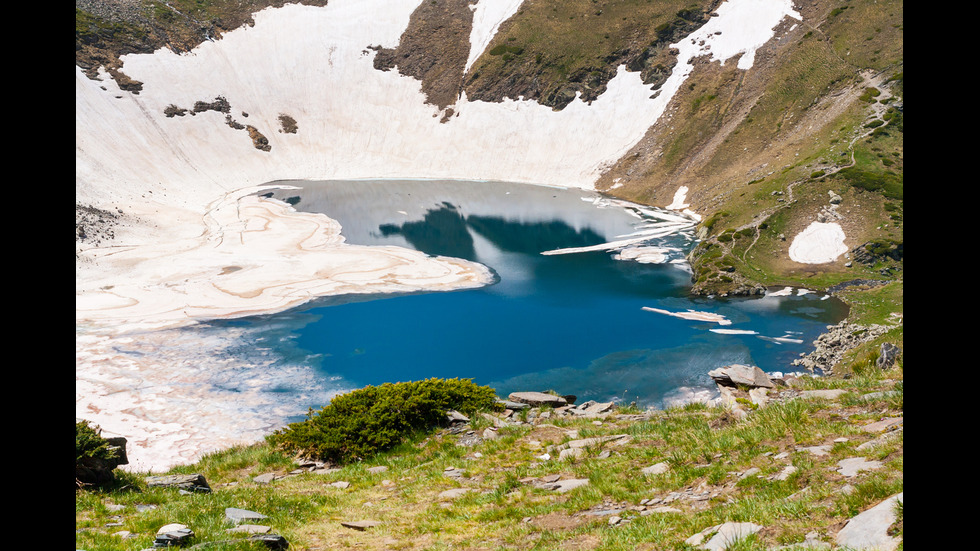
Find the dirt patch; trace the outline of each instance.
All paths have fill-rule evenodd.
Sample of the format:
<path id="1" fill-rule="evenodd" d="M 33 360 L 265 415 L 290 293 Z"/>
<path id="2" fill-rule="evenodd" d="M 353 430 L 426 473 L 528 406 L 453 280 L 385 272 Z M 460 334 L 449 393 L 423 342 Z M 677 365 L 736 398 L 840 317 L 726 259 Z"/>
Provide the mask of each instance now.
<path id="1" fill-rule="evenodd" d="M 594 521 L 593 518 L 582 516 L 574 516 L 559 512 L 555 512 L 531 519 L 530 524 L 538 528 L 545 530 L 568 530 L 580 527 Z"/>

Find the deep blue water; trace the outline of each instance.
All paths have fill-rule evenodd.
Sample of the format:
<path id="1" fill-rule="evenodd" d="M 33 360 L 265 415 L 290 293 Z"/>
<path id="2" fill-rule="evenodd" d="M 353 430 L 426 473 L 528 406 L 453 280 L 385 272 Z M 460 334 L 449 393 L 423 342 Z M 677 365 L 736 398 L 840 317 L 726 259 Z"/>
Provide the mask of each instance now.
<path id="1" fill-rule="evenodd" d="M 362 181 L 358 182 L 283 182 L 303 189 L 284 189 L 273 193 L 302 211 L 323 212 L 341 223 L 348 243 L 406 245 L 431 254 L 461 257 L 489 265 L 499 278 L 495 284 L 475 290 L 385 296 L 328 298 L 285 313 L 225 322 L 259 331 L 262 346 L 275 346 L 289 361 L 306 363 L 323 387 L 349 388 L 433 377 L 462 377 L 493 386 L 502 398 L 514 390 L 550 390 L 578 396 L 580 401 L 616 399 L 661 407 L 679 388 L 711 388 L 709 370 L 731 363 L 755 364 L 767 372 L 792 370 L 791 361 L 812 348 L 812 341 L 829 325 L 841 320 L 847 312 L 840 301 L 814 294 L 746 299 L 689 299 L 690 275 L 679 262 L 693 245 L 692 228 L 642 244 L 665 247 L 674 263 L 648 264 L 615 259 L 613 253 L 601 251 L 545 256 L 541 251 L 593 245 L 619 239 L 658 221 L 649 212 L 609 205 L 594 193 L 515 184 L 433 181 Z M 687 320 L 641 309 L 646 306 L 674 312 L 693 310 L 724 315 L 731 325 Z M 755 334 L 720 334 L 711 329 L 751 331 Z"/>

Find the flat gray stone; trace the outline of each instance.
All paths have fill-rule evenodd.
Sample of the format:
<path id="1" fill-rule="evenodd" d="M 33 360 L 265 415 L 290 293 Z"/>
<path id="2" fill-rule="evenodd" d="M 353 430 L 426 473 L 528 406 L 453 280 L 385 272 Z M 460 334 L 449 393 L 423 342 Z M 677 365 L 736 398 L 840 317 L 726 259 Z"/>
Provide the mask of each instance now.
<path id="1" fill-rule="evenodd" d="M 690 545 L 698 546 L 702 549 L 706 549 L 712 551 L 722 551 L 732 544 L 757 532 L 763 528 L 763 526 L 752 523 L 745 522 L 741 523 L 731 522 L 714 526 L 690 537 L 684 542 Z M 703 540 L 710 534 L 714 534 L 707 543 L 702 544 Z"/>
<path id="2" fill-rule="evenodd" d="M 819 457 L 829 455 L 831 447 L 830 445 L 821 445 L 817 446 L 814 446 L 798 448 L 799 451 L 806 451 L 815 456 Z"/>
<path id="3" fill-rule="evenodd" d="M 785 467 L 778 474 L 773 477 L 774 480 L 785 480 L 787 479 L 798 470 L 795 466 L 791 465 Z"/>
<path id="4" fill-rule="evenodd" d="M 567 400 L 563 397 L 541 392 L 514 392 L 509 395 L 508 399 L 513 402 L 522 403 L 535 407 L 546 405 L 557 407 L 563 406 L 567 404 Z"/>
<path id="5" fill-rule="evenodd" d="M 866 432 L 875 433 L 884 432 L 899 427 L 903 426 L 903 417 L 897 417 L 895 418 L 886 418 L 876 422 L 874 422 L 864 426 L 862 430 Z"/>
<path id="6" fill-rule="evenodd" d="M 184 490 L 196 492 L 210 492 L 211 490 L 204 476 L 200 474 L 191 474 L 189 475 L 175 475 L 149 476 L 144 479 L 148 486 L 153 487 L 172 487 Z"/>
<path id="7" fill-rule="evenodd" d="M 267 516 L 259 513 L 243 509 L 229 507 L 225 509 L 225 518 L 235 524 L 240 524 L 247 521 L 262 520 L 267 519 Z"/>
<path id="8" fill-rule="evenodd" d="M 837 544 L 856 551 L 892 551 L 897 548 L 901 540 L 888 535 L 887 531 L 897 518 L 895 511 L 896 504 L 903 501 L 903 492 L 889 498 L 875 506 L 859 514 L 850 520 L 844 528 L 839 531 L 836 537 Z"/>
<path id="9" fill-rule="evenodd" d="M 257 484 L 267 484 L 272 482 L 277 479 L 282 477 L 274 473 L 264 473 L 253 478 L 253 482 Z"/>
<path id="10" fill-rule="evenodd" d="M 455 488 L 441 492 L 437 497 L 441 500 L 450 500 L 458 498 L 463 496 L 470 492 L 474 491 L 469 488 Z"/>
<path id="11" fill-rule="evenodd" d="M 665 461 L 643 468 L 641 472 L 646 475 L 652 475 L 663 474 L 669 470 L 669 464 Z"/>
<path id="12" fill-rule="evenodd" d="M 566 493 L 576 488 L 584 486 L 589 484 L 589 479 L 567 479 L 565 480 L 560 480 L 542 485 L 546 489 L 554 490 L 559 493 Z"/>
<path id="13" fill-rule="evenodd" d="M 372 520 L 362 520 L 358 521 L 347 521 L 341 522 L 341 525 L 345 527 L 361 531 L 364 531 L 370 528 L 380 525 L 381 523 L 380 521 Z"/>
<path id="14" fill-rule="evenodd" d="M 821 390 L 806 390 L 801 392 L 799 396 L 806 398 L 818 398 L 831 400 L 835 400 L 848 391 L 841 389 L 823 389 Z"/>
<path id="15" fill-rule="evenodd" d="M 838 462 L 838 472 L 845 477 L 852 477 L 865 470 L 875 470 L 880 468 L 884 465 L 878 461 L 870 461 L 862 457 L 855 457 L 842 460 Z"/>

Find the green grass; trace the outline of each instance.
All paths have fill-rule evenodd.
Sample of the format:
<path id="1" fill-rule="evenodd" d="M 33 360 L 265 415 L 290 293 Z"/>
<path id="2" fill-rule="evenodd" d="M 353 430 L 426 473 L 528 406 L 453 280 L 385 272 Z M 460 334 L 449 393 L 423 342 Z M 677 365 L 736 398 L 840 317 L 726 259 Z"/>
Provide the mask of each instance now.
<path id="1" fill-rule="evenodd" d="M 683 550 L 685 538 L 706 527 L 728 521 L 754 522 L 768 527 L 766 534 L 741 544 L 749 546 L 799 541 L 812 529 L 824 531 L 902 489 L 902 438 L 897 438 L 868 457 L 883 461 L 887 467 L 848 482 L 857 490 L 849 495 L 838 491 L 843 482 L 830 471 L 835 461 L 854 455 L 854 446 L 868 438 L 855 424 L 902 413 L 900 398 L 861 400 L 859 395 L 886 388 L 897 373 L 871 374 L 847 380 L 814 380 L 810 386 L 859 385 L 840 402 L 799 399 L 755 409 L 744 422 L 731 422 L 723 410 L 696 404 L 658 412 L 613 414 L 597 427 L 588 419 L 564 418 L 558 423 L 523 424 L 501 430 L 502 438 L 470 447 L 455 445 L 459 437 L 443 430 L 408 441 L 366 463 L 351 464 L 331 474 L 299 473 L 262 486 L 251 481 L 258 473 L 292 471 L 291 462 L 266 444 L 234 447 L 173 471 L 202 473 L 214 490 L 211 494 L 182 495 L 175 490 L 146 487 L 139 474 L 124 474 L 128 489 L 76 491 L 76 547 L 87 549 L 146 549 L 159 526 L 176 520 L 193 528 L 198 543 L 229 540 L 223 509 L 230 506 L 257 511 L 270 517 L 266 522 L 298 549 L 346 541 L 370 550 L 392 544 L 396 550 L 515 545 L 520 548 L 555 548 L 577 540 L 598 549 L 637 549 L 638 543 Z M 628 433 L 633 439 L 625 445 L 596 447 L 578 461 L 541 461 L 534 459 L 550 445 L 568 441 L 568 437 L 542 440 L 540 446 L 532 445 L 541 430 L 578 430 L 578 438 Z M 712 492 L 713 496 L 697 502 L 682 498 L 669 503 L 681 512 L 644 515 L 632 507 L 647 499 L 694 491 Z M 526 478 L 558 473 L 564 478 L 589 478 L 590 484 L 562 495 L 521 482 Z M 582 515 L 591 508 L 622 507 L 623 523 L 611 527 L 605 518 Z M 359 534 L 339 526 L 340 520 L 379 519 L 383 526 Z M 848 441 L 834 444 L 830 457 L 818 457 L 794 448 L 827 443 L 844 436 Z M 437 493 L 460 486 L 476 490 L 451 502 L 438 502 Z M 640 468 L 666 460 L 671 468 L 662 475 L 641 475 Z M 790 463 L 799 470 L 787 480 L 768 480 Z M 369 474 L 365 468 L 379 463 L 390 467 L 385 473 Z M 253 549 L 245 540 L 224 544 L 227 549 Z M 463 479 L 446 476 L 446 467 L 463 468 Z M 125 540 L 111 534 L 123 528 L 138 536 Z M 756 476 L 740 479 L 738 474 L 752 467 L 761 469 Z M 352 483 L 345 491 L 327 485 L 340 479 Z M 136 505 L 154 504 L 157 508 L 139 513 Z M 836 413 L 841 407 L 851 412 L 845 417 Z M 110 510 L 111 503 L 124 506 L 121 511 Z"/>

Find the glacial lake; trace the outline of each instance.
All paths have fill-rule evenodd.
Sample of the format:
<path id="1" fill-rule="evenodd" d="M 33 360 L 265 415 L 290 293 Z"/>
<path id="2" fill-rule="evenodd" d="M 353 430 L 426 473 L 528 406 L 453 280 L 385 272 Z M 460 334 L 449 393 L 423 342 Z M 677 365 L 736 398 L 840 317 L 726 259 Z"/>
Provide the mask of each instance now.
<path id="1" fill-rule="evenodd" d="M 497 273 L 496 283 L 478 289 L 443 292 L 323 298 L 281 314 L 210 323 L 214 329 L 245 328 L 257 348 L 274 349 L 279 362 L 308 368 L 301 390 L 284 381 L 274 392 L 306 396 L 307 401 L 368 385 L 437 377 L 460 377 L 494 387 L 501 398 L 516 390 L 555 391 L 585 400 L 636 402 L 642 406 L 660 407 L 713 392 L 708 371 L 731 363 L 755 364 L 767 372 L 795 372 L 790 362 L 813 349 L 812 341 L 828 326 L 845 318 L 847 306 L 833 297 L 796 290 L 754 298 L 709 299 L 688 297 L 691 280 L 685 257 L 695 243 L 695 224 L 672 212 L 625 203 L 589 191 L 497 182 L 425 180 L 365 180 L 357 181 L 280 181 L 282 188 L 263 193 L 292 204 L 298 211 L 323 213 L 339 222 L 348 244 L 394 245 L 481 262 Z M 626 258 L 636 248 L 661 255 L 657 264 Z M 716 314 L 720 321 L 699 321 L 677 316 L 689 312 Z M 607 242 L 627 243 L 618 250 L 589 249 Z"/>

